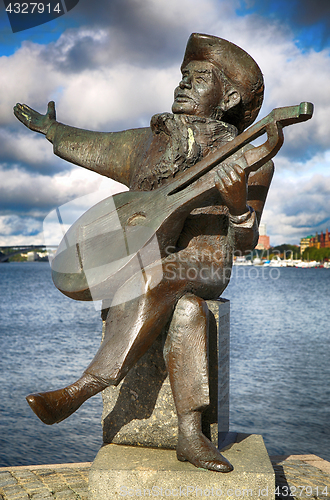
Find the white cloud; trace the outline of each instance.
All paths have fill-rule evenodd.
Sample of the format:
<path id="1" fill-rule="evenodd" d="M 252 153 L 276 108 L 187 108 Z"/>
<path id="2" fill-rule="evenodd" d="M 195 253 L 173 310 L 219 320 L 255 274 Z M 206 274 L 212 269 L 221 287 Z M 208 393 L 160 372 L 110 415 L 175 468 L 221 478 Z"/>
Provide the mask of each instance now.
<path id="1" fill-rule="evenodd" d="M 153 68 L 143 68 L 119 64 L 107 69 L 97 70 L 86 70 L 81 74 L 75 75 L 68 79 L 67 84 L 58 101 L 58 115 L 65 121 L 73 122 L 79 127 L 97 130 L 111 130 L 111 125 L 121 123 L 123 128 L 137 124 L 141 117 L 148 116 L 146 126 L 151 116 L 157 112 L 170 110 L 173 99 L 173 90 L 178 83 L 179 72 L 177 67 L 157 70 Z"/>
<path id="2" fill-rule="evenodd" d="M 75 126 L 104 131 L 147 125 L 152 114 L 170 110 L 174 89 L 179 79 L 179 67 L 184 51 L 184 45 L 191 31 L 210 33 L 230 40 L 247 50 L 256 60 L 264 73 L 266 86 L 265 103 L 260 118 L 274 107 L 297 104 L 304 99 L 315 103 L 315 114 L 310 122 L 285 128 L 285 143 L 275 163 L 277 168 L 264 213 L 271 236 L 291 240 L 316 225 L 326 214 L 311 210 L 310 206 L 301 203 L 299 217 L 288 213 L 285 200 L 295 198 L 300 204 L 302 193 L 316 172 L 325 175 L 330 166 L 329 130 L 330 98 L 329 88 L 330 74 L 329 51 L 300 51 L 295 44 L 293 35 L 289 28 L 273 19 L 261 18 L 255 15 L 242 17 L 235 16 L 236 2 L 209 0 L 149 0 L 145 2 L 124 0 L 119 18 L 114 18 L 114 24 L 67 30 L 57 42 L 44 46 L 27 42 L 11 56 L 0 58 L 0 81 L 3 90 L 0 97 L 0 123 L 3 127 L 0 137 L 3 146 L 2 154 L 26 166 L 27 171 L 32 165 L 37 171 L 44 164 L 53 168 L 59 160 L 53 158 L 50 144 L 41 136 L 17 131 L 21 126 L 12 115 L 12 108 L 16 101 L 25 102 L 44 114 L 48 100 L 56 99 L 58 120 Z M 31 175 L 16 167 L 1 172 L 0 200 L 7 211 L 24 206 L 27 212 L 41 213 L 46 207 L 55 206 L 96 189 L 101 179 L 98 175 L 75 167 L 69 172 L 49 176 L 38 174 Z M 326 199 L 321 197 L 325 212 L 327 212 Z M 313 198 L 305 192 L 310 204 Z M 124 11 L 124 6 L 130 6 L 131 11 Z M 160 64 L 163 57 L 166 63 Z"/>
<path id="3" fill-rule="evenodd" d="M 96 173 L 78 168 L 74 168 L 68 172 L 58 174 L 51 177 L 38 174 L 32 175 L 19 169 L 17 166 L 10 170 L 0 170 L 2 181 L 0 187 L 0 204 L 2 212 L 10 210 L 16 204 L 18 213 L 30 213 L 45 214 L 50 210 L 69 201 L 96 191 L 107 181 Z M 127 188 L 109 179 L 107 187 L 109 194 L 113 194 L 113 186 L 120 186 L 124 190 Z"/>
<path id="4" fill-rule="evenodd" d="M 60 174 L 51 178 L 39 175 L 32 176 L 16 168 L 6 175 L 6 181 L 0 189 L 0 198 L 5 206 L 7 200 L 9 205 L 16 200 L 18 214 L 10 215 L 0 215 L 0 245 L 5 246 L 36 244 L 58 245 L 63 236 L 63 232 L 58 220 L 51 215 L 55 208 L 59 208 L 63 218 L 66 230 L 84 212 L 103 199 L 128 189 L 119 183 L 107 178 L 102 178 L 95 173 L 77 168 L 65 174 Z M 43 226 L 43 219 L 47 219 L 47 224 Z M 51 214 L 47 213 L 52 210 Z"/>
<path id="5" fill-rule="evenodd" d="M 26 43 L 11 56 L 4 56 L 0 58 L 0 85 L 2 90 L 0 97 L 0 124 L 10 124 L 15 123 L 15 119 L 13 115 L 13 106 L 18 102 L 25 102 L 32 106 L 36 104 L 42 104 L 41 113 L 46 112 L 46 105 L 52 92 L 60 85 L 60 75 L 50 69 L 51 63 L 43 61 L 42 54 L 44 49 L 42 45 Z"/>
<path id="6" fill-rule="evenodd" d="M 28 218 L 23 222 L 21 217 L 14 215 L 8 216 L 0 216 L 0 233 L 4 236 L 20 234 L 25 234 L 29 235 L 37 231 L 40 232 L 40 223 L 33 218 Z"/>
<path id="7" fill-rule="evenodd" d="M 275 176 L 268 197 L 262 219 L 262 222 L 267 224 L 267 232 L 271 237 L 271 244 L 292 243 L 299 244 L 300 238 L 330 228 L 330 176 L 318 174 L 305 174 L 300 177 L 298 173 L 296 176 Z"/>
<path id="8" fill-rule="evenodd" d="M 329 91 L 330 73 L 330 55 L 329 48 L 316 53 L 313 49 L 306 51 L 299 50 L 295 43 L 294 36 L 288 27 L 275 20 L 263 18 L 256 15 L 232 18 L 229 23 L 218 23 L 214 25 L 215 32 L 242 47 L 257 61 L 264 75 L 265 83 L 265 102 L 261 113 L 265 114 L 275 107 L 288 106 L 298 104 L 302 101 L 314 102 L 315 108 L 314 116 L 310 122 L 289 127 L 285 130 L 286 142 L 295 145 L 295 149 L 300 147 L 303 153 L 305 145 L 313 144 L 323 149 L 329 149 L 330 127 L 328 117 L 330 113 L 330 95 Z"/>
<path id="9" fill-rule="evenodd" d="M 299 161 L 288 158 L 281 151 L 275 158 L 276 172 L 276 176 L 281 175 L 282 178 L 287 177 L 301 179 L 307 175 L 309 177 L 315 174 L 323 174 L 327 175 L 329 173 L 330 159 L 330 148 L 329 150 L 317 152 L 310 158 Z M 285 149 L 286 142 L 290 142 L 286 140 L 282 149 Z M 286 134 L 288 129 L 284 130 Z"/>
<path id="10" fill-rule="evenodd" d="M 0 216 L 0 246 L 12 246 L 25 244 L 30 245 L 39 244 L 43 244 L 42 231 L 41 233 L 42 227 L 41 222 L 31 217 L 22 218 L 22 217 L 14 215 L 7 216 Z"/>
<path id="11" fill-rule="evenodd" d="M 0 98 L 1 123 L 13 123 L 12 108 L 16 101 L 24 102 L 37 107 L 40 112 L 45 112 L 48 100 L 56 98 L 59 119 L 75 125 L 93 128 L 110 127 L 117 124 L 130 126 L 141 123 L 141 116 L 145 119 L 154 113 L 170 109 L 174 89 L 179 79 L 179 60 L 162 68 L 151 58 L 150 62 L 135 60 L 125 63 L 115 50 L 122 37 L 111 36 L 118 28 L 110 26 L 109 30 L 103 29 L 99 30 L 83 27 L 66 31 L 57 42 L 45 47 L 28 42 L 12 56 L 0 58 L 0 70 L 3 92 Z M 328 89 L 330 74 L 329 54 L 327 50 L 302 52 L 295 45 L 292 33 L 277 22 L 254 16 L 237 17 L 227 2 L 220 3 L 211 0 L 203 3 L 203 10 L 200 1 L 176 3 L 162 10 L 159 2 L 148 0 L 148 12 L 154 23 L 169 27 L 174 23 L 176 29 L 181 26 L 186 36 L 178 50 L 183 55 L 185 42 L 190 31 L 205 31 L 227 38 L 246 49 L 257 61 L 265 75 L 266 89 L 265 113 L 274 107 L 296 104 L 303 100 L 309 100 L 315 102 L 315 115 L 311 123 L 293 127 L 286 132 L 289 140 L 302 146 L 311 141 L 326 149 L 329 135 L 328 117 L 330 110 L 330 96 Z M 79 46 L 84 39 L 99 44 L 93 54 L 93 62 L 85 55 L 89 64 L 71 73 L 66 65 L 74 53 L 77 59 L 83 59 L 86 49 Z M 130 42 L 134 50 L 134 39 L 129 39 L 129 33 L 124 33 Z M 142 10 L 147 7 L 137 2 L 137 7 Z M 76 47 L 80 47 L 79 54 L 75 54 Z M 152 52 L 152 42 L 147 49 Z"/>
<path id="12" fill-rule="evenodd" d="M 13 161 L 26 163 L 34 168 L 47 165 L 48 164 L 54 164 L 55 159 L 52 150 L 52 146 L 44 137 L 39 134 L 27 133 L 19 133 L 10 131 L 4 128 L 0 129 L 0 141 L 2 158 L 8 158 Z"/>

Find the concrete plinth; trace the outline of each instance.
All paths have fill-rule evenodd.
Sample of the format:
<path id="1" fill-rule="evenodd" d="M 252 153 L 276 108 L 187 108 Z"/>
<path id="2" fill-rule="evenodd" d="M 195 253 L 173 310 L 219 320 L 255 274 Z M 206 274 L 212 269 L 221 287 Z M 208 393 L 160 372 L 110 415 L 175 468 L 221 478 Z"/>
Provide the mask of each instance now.
<path id="1" fill-rule="evenodd" d="M 204 499 L 215 498 L 220 498 L 224 500 L 251 499 L 275 499 L 275 475 L 261 436 L 238 434 L 235 443 L 221 453 L 234 465 L 234 471 L 227 473 L 219 473 L 197 468 L 186 462 L 182 463 L 178 461 L 174 450 L 155 449 L 111 444 L 105 445 L 99 452 L 91 468 L 89 479 L 89 500 L 107 500 L 123 498 L 137 498 L 154 497 L 175 499 L 179 497 Z"/>

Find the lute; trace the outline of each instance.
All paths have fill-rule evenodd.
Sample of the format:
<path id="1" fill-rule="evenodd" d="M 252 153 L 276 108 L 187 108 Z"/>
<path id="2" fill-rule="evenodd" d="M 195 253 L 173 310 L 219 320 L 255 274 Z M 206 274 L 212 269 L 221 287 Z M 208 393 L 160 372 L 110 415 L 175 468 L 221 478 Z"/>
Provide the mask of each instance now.
<path id="1" fill-rule="evenodd" d="M 168 184 L 149 192 L 130 191 L 117 194 L 98 203 L 81 216 L 69 229 L 60 243 L 52 263 L 52 277 L 55 285 L 62 293 L 76 300 L 99 300 L 109 297 L 134 274 L 145 270 L 163 257 L 168 246 L 176 243 L 186 218 L 193 209 L 201 205 L 215 189 L 215 172 L 220 163 L 232 160 L 244 168 L 247 176 L 258 169 L 276 155 L 283 143 L 284 138 L 282 128 L 291 124 L 305 121 L 311 118 L 313 111 L 313 104 L 303 101 L 300 105 L 273 109 L 268 115 L 232 140 L 177 176 Z M 267 141 L 259 146 L 243 151 L 244 146 L 266 133 Z"/>

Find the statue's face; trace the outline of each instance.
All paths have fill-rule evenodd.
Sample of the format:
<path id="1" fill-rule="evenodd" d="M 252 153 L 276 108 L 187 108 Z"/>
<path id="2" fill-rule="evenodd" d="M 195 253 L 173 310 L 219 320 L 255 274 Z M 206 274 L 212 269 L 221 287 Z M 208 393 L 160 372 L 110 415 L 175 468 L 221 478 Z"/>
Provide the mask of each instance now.
<path id="1" fill-rule="evenodd" d="M 195 115 L 205 117 L 210 117 L 214 115 L 214 111 L 223 97 L 223 91 L 219 79 L 216 78 L 214 66 L 210 62 L 204 61 L 191 61 L 182 71 L 182 79 L 178 86 L 174 92 L 174 101 L 172 108 L 172 113 Z"/>

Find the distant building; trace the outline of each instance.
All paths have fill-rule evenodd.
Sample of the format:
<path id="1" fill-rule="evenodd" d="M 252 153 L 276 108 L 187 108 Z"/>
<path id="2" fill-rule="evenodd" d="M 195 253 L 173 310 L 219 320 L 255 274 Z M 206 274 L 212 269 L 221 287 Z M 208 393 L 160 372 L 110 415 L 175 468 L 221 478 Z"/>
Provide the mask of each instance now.
<path id="1" fill-rule="evenodd" d="M 310 246 L 314 246 L 318 248 L 330 248 L 329 232 L 327 228 L 325 235 L 322 230 L 319 236 L 317 232 L 314 238 L 312 238 L 312 241 Z"/>
<path id="2" fill-rule="evenodd" d="M 320 236 L 317 232 L 315 236 L 309 236 L 301 239 L 300 244 L 301 254 L 303 253 L 305 249 L 309 247 L 324 248 L 330 248 L 330 237 L 328 229 L 327 229 L 324 235 L 323 231 L 321 231 Z"/>
<path id="3" fill-rule="evenodd" d="M 310 246 L 311 239 L 314 237 L 311 235 L 304 238 L 301 238 L 300 243 L 300 251 L 301 255 L 302 255 L 306 248 L 310 247 L 311 245 Z"/>
<path id="4" fill-rule="evenodd" d="M 33 251 L 31 251 L 26 254 L 27 256 L 27 261 L 34 261 L 38 260 L 38 257 L 37 252 Z"/>
<path id="5" fill-rule="evenodd" d="M 270 239 L 268 235 L 267 237 L 266 230 L 266 224 L 260 224 L 259 229 L 259 236 L 258 243 L 256 247 L 257 250 L 268 250 L 270 247 Z"/>

